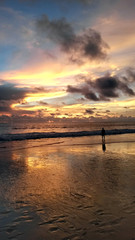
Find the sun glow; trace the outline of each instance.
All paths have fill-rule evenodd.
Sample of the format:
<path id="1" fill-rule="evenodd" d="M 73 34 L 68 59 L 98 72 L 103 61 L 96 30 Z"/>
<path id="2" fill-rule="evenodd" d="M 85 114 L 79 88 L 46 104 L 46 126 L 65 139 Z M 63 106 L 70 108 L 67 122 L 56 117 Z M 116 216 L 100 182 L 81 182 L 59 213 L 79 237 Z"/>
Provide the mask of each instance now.
<path id="1" fill-rule="evenodd" d="M 46 93 L 48 92 L 42 93 L 28 94 L 26 98 L 25 97 L 24 101 L 29 102 L 43 101 L 44 100 L 55 98 L 57 97 L 57 98 L 66 96 L 67 94 L 63 91 L 57 91 L 59 92 L 55 91 L 57 92 L 50 92 Z"/>

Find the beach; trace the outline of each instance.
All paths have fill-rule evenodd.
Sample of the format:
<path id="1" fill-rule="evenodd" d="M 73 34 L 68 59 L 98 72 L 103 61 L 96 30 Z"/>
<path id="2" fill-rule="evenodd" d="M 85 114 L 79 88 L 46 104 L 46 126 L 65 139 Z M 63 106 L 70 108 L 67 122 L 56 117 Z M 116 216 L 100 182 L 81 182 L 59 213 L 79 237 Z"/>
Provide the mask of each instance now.
<path id="1" fill-rule="evenodd" d="M 66 240 L 70 239 L 75 240 L 85 240 L 89 239 L 98 240 L 104 239 L 115 240 L 131 240 L 135 239 L 135 173 L 135 134 L 126 134 L 110 136 L 106 136 L 104 149 L 101 136 L 93 136 L 70 138 L 57 138 L 4 142 L 1 143 L 0 156 L 0 239 L 5 240 L 9 239 L 18 240 L 30 239 L 31 240 L 40 240 L 44 239 L 51 240 Z"/>
<path id="2" fill-rule="evenodd" d="M 135 240 L 135 0 L 105 0 L 0 0 L 0 240 Z"/>

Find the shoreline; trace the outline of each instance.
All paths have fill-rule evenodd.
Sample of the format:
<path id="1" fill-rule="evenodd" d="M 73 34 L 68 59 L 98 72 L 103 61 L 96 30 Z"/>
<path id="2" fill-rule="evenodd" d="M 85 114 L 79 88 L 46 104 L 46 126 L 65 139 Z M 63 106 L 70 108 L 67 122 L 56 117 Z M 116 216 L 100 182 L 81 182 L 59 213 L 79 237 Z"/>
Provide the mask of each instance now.
<path id="1" fill-rule="evenodd" d="M 94 136 L 86 136 L 78 137 L 60 138 L 56 138 L 32 139 L 26 139 L 23 141 L 24 145 L 22 147 L 22 141 L 5 141 L 1 142 L 0 151 L 1 152 L 12 151 L 17 150 L 17 151 L 25 149 L 40 148 L 55 148 L 59 147 L 59 148 L 63 147 L 67 148 L 83 146 L 82 147 L 98 147 L 103 145 L 102 138 L 100 135 L 96 135 Z M 135 143 L 135 134 L 127 134 L 125 138 L 125 134 L 121 134 L 119 135 L 108 135 L 106 136 L 104 144 L 107 146 L 111 145 L 112 144 L 119 144 L 117 145 L 125 144 L 129 145 L 130 143 L 133 144 Z"/>
<path id="2" fill-rule="evenodd" d="M 101 136 L 101 130 L 96 130 L 98 131 L 87 131 L 69 132 L 37 132 L 27 133 L 9 134 L 4 134 L 0 135 L 0 142 L 9 141 L 17 141 L 28 140 L 33 139 L 31 140 L 38 139 L 56 138 L 65 138 L 76 137 L 93 136 Z M 135 133 L 135 129 L 114 129 L 110 130 L 105 130 L 105 135 L 116 135 L 127 134 L 131 134 Z"/>

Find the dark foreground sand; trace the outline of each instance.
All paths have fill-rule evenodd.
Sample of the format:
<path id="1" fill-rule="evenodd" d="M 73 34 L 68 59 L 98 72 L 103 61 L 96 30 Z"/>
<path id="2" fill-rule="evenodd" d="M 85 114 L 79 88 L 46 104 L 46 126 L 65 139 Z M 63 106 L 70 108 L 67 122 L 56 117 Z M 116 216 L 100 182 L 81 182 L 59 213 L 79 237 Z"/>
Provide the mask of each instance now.
<path id="1" fill-rule="evenodd" d="M 0 240 L 5 240 L 10 239 L 15 240 L 69 240 L 131 240 L 135 239 L 135 141 L 135 134 L 130 135 L 107 136 L 105 146 L 102 145 L 101 137 L 87 137 L 64 139 L 47 139 L 43 140 L 1 143 L 0 150 Z M 102 150 L 106 147 L 106 151 Z"/>

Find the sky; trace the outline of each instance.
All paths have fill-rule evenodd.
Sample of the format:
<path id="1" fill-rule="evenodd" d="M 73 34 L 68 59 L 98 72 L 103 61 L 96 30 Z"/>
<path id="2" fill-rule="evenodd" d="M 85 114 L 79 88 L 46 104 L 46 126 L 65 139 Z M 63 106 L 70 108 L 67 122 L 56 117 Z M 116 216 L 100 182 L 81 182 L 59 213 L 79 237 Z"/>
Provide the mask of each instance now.
<path id="1" fill-rule="evenodd" d="M 26 119 L 36 119 L 50 121 L 61 121 L 63 120 L 76 121 L 129 120 L 135 120 L 135 13 L 135 0 L 30 0 L 0 0 L 0 119 L 15 119 L 19 121 Z"/>

